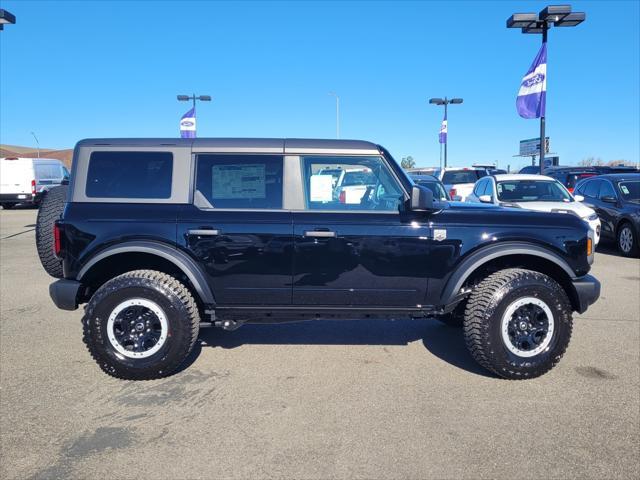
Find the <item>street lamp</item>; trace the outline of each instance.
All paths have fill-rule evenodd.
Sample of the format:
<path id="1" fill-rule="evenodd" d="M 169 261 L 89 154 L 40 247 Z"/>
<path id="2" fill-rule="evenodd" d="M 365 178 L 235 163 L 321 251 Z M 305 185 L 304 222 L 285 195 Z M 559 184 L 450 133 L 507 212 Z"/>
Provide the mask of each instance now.
<path id="1" fill-rule="evenodd" d="M 458 98 L 448 99 L 446 96 L 444 99 L 440 98 L 431 98 L 429 101 L 430 104 L 440 105 L 444 105 L 444 118 L 448 123 L 448 115 L 447 117 L 448 109 L 448 104 L 463 104 L 463 98 Z M 444 148 L 444 167 L 446 168 L 448 164 L 447 157 L 447 147 L 448 135 L 445 135 Z"/>
<path id="2" fill-rule="evenodd" d="M 196 96 L 195 94 L 194 94 L 190 96 L 188 95 L 177 95 L 178 102 L 179 101 L 187 101 L 192 100 L 193 102 L 193 106 L 195 109 L 196 104 L 196 100 L 203 101 L 211 101 L 211 96 L 207 95 Z"/>
<path id="3" fill-rule="evenodd" d="M 586 17 L 585 12 L 571 12 L 571 5 L 551 5 L 544 8 L 539 14 L 531 13 L 517 13 L 508 18 L 506 24 L 507 28 L 520 28 L 524 34 L 542 34 L 542 43 L 546 45 L 548 29 L 552 26 L 559 27 L 573 27 L 578 25 L 584 21 Z M 544 167 L 545 142 L 545 116 L 540 116 L 540 172 L 542 175 Z"/>
<path id="4" fill-rule="evenodd" d="M 16 17 L 12 14 L 4 9 L 0 9 L 0 30 L 3 30 L 5 24 L 15 24 L 16 22 Z"/>
<path id="5" fill-rule="evenodd" d="M 338 139 L 340 138 L 339 129 L 339 96 L 334 92 L 329 92 L 329 96 L 334 96 L 336 100 L 336 138 Z"/>
<path id="6" fill-rule="evenodd" d="M 36 142 L 37 146 L 37 157 L 39 160 L 40 156 L 40 151 L 39 142 L 37 137 L 33 131 L 32 130 L 31 134 L 34 138 Z"/>

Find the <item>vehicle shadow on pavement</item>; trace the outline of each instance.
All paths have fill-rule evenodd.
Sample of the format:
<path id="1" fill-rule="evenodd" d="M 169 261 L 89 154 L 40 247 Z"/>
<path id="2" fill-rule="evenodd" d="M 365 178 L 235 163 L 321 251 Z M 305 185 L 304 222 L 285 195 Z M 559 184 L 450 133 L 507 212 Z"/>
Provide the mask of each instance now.
<path id="1" fill-rule="evenodd" d="M 245 345 L 357 345 L 402 346 L 420 340 L 426 349 L 440 359 L 456 367 L 478 375 L 492 377 L 492 375 L 477 364 L 465 347 L 461 329 L 449 327 L 433 319 L 405 320 L 375 320 L 316 320 L 303 322 L 274 324 L 246 324 L 237 330 L 228 332 L 215 328 L 205 328 L 200 330 L 199 339 L 192 353 L 186 361 L 182 369 L 186 368 L 196 360 L 203 347 L 209 346 L 230 349 Z"/>

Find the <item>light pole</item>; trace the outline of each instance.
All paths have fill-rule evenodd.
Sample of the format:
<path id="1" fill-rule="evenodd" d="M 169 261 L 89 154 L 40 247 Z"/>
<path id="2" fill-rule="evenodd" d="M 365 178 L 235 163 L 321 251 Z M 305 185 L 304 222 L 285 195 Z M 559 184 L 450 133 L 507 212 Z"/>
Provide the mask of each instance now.
<path id="1" fill-rule="evenodd" d="M 429 100 L 429 104 L 444 105 L 444 118 L 448 123 L 448 104 L 463 104 L 463 98 L 458 98 L 448 99 L 446 96 L 444 99 L 440 98 L 432 98 Z M 445 169 L 448 165 L 447 156 L 447 152 L 448 130 L 445 136 L 444 147 L 444 165 Z"/>
<path id="2" fill-rule="evenodd" d="M 207 95 L 196 96 L 195 94 L 194 94 L 190 96 L 188 95 L 177 95 L 178 102 L 179 101 L 187 101 L 192 100 L 193 102 L 193 106 L 195 109 L 196 104 L 196 100 L 203 101 L 211 101 L 211 96 Z"/>
<path id="3" fill-rule="evenodd" d="M 4 9 L 0 9 L 0 30 L 3 30 L 5 24 L 15 24 L 16 22 L 16 17 L 12 14 Z"/>
<path id="4" fill-rule="evenodd" d="M 571 12 L 571 5 L 551 5 L 544 8 L 539 14 L 531 13 L 517 13 L 508 18 L 506 24 L 507 28 L 520 28 L 524 34 L 542 34 L 542 41 L 543 45 L 547 43 L 547 36 L 548 30 L 551 26 L 560 27 L 575 27 L 584 21 L 587 15 L 583 12 Z M 540 145 L 539 152 L 540 174 L 542 174 L 544 169 L 545 143 L 545 127 L 546 119 L 543 114 L 540 118 Z"/>
<path id="5" fill-rule="evenodd" d="M 39 160 L 40 156 L 40 151 L 39 142 L 37 137 L 33 131 L 32 130 L 31 134 L 34 138 L 36 142 L 37 146 L 37 157 Z"/>
<path id="6" fill-rule="evenodd" d="M 339 96 L 334 92 L 329 92 L 329 95 L 335 97 L 336 101 L 336 138 L 338 139 L 340 138 L 339 127 Z"/>

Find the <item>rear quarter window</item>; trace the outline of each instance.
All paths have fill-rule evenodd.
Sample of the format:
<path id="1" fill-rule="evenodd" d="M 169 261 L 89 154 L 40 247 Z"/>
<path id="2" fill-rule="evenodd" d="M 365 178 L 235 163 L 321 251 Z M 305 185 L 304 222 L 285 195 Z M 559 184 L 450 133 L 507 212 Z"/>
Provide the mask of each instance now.
<path id="1" fill-rule="evenodd" d="M 172 181 L 173 165 L 173 154 L 169 152 L 148 152 L 104 151 L 106 152 L 92 152 L 89 162 L 86 187 L 86 196 L 93 198 L 130 198 L 163 199 L 170 198 Z"/>

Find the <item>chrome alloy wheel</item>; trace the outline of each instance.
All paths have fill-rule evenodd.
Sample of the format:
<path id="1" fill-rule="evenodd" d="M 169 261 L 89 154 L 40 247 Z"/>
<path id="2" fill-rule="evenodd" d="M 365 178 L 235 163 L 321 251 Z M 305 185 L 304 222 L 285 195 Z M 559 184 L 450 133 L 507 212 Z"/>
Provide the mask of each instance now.
<path id="1" fill-rule="evenodd" d="M 630 253 L 632 249 L 633 245 L 633 233 L 631 229 L 627 224 L 621 230 L 619 236 L 619 246 L 622 252 L 626 254 Z"/>
<path id="2" fill-rule="evenodd" d="M 549 346 L 553 337 L 554 329 L 554 318 L 550 308 L 545 302 L 535 297 L 523 297 L 511 303 L 507 308 L 501 320 L 501 330 L 503 343 L 510 352 L 519 357 L 533 357 L 546 350 Z"/>
<path id="3" fill-rule="evenodd" d="M 122 302 L 115 307 L 109 317 L 107 324 L 107 333 L 111 346 L 124 357 L 138 359 L 149 357 L 159 351 L 166 341 L 168 334 L 168 324 L 165 313 L 159 305 L 152 301 L 140 298 L 133 298 Z"/>

